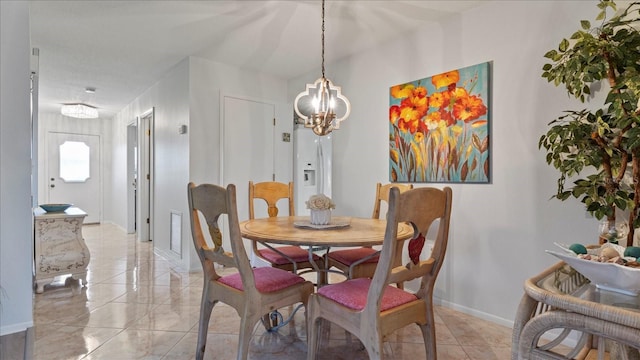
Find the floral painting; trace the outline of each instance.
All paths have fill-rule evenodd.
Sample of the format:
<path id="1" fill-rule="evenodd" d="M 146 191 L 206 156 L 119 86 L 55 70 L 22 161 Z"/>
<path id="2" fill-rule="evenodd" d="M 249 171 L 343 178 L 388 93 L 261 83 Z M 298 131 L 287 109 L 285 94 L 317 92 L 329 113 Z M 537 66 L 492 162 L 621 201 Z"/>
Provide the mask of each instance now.
<path id="1" fill-rule="evenodd" d="M 390 88 L 389 124 L 390 136 L 389 171 L 390 182 L 488 183 L 490 178 L 489 129 L 490 121 L 489 86 L 489 63 L 486 62 L 399 85 Z"/>

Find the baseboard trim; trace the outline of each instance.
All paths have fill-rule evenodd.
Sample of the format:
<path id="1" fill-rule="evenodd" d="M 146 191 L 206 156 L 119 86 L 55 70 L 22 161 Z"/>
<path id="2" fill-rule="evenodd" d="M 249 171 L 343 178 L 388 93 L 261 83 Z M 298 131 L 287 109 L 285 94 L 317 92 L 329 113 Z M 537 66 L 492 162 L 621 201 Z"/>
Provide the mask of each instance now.
<path id="1" fill-rule="evenodd" d="M 513 328 L 514 322 L 515 321 L 503 318 L 471 308 L 454 303 L 435 297 L 434 298 L 434 304 L 438 305 L 455 310 L 478 318 L 492 322 L 505 327 Z"/>
<path id="2" fill-rule="evenodd" d="M 25 331 L 29 328 L 33 327 L 33 321 L 29 321 L 31 322 L 26 322 L 8 325 L 7 325 L 0 327 L 0 336 L 3 336 Z"/>

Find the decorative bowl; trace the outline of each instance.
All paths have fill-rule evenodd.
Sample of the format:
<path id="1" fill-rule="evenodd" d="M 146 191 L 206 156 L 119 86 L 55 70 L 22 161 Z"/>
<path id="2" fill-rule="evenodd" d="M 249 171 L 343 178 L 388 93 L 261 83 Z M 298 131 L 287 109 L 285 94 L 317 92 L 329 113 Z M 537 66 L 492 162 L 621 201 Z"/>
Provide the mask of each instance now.
<path id="1" fill-rule="evenodd" d="M 599 262 L 578 258 L 576 254 L 572 252 L 566 251 L 563 253 L 547 250 L 546 252 L 559 258 L 580 273 L 586 277 L 598 288 L 616 292 L 632 296 L 638 296 L 640 293 L 640 268 L 634 268 L 613 263 Z"/>
<path id="2" fill-rule="evenodd" d="M 72 204 L 40 204 L 39 206 L 44 210 L 47 212 L 62 212 L 72 206 Z"/>

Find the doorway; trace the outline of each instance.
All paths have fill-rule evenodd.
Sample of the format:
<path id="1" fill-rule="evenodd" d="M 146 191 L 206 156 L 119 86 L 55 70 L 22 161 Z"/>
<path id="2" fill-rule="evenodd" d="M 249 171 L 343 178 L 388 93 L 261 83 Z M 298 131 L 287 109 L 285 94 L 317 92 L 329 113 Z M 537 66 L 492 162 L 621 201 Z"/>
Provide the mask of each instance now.
<path id="1" fill-rule="evenodd" d="M 138 131 L 137 120 L 135 120 L 127 126 L 127 233 L 131 234 L 136 233 L 137 223 L 136 225 L 137 211 L 137 192 L 138 170 Z"/>
<path id="2" fill-rule="evenodd" d="M 128 125 L 127 130 L 127 197 L 128 201 L 127 208 L 127 228 L 128 232 L 137 234 L 137 241 L 153 241 L 153 228 L 154 176 L 153 172 L 154 166 L 154 109 L 152 108 L 136 118 L 136 122 Z"/>

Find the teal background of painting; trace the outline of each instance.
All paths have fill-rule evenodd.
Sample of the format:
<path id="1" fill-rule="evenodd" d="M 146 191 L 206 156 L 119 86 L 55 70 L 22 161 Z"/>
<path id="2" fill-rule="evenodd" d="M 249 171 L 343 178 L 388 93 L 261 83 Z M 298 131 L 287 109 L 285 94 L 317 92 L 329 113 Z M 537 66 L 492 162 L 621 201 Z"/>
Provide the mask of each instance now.
<path id="1" fill-rule="evenodd" d="M 455 86 L 465 88 L 470 96 L 474 95 L 481 98 L 487 109 L 485 114 L 467 124 L 460 120 L 455 123 L 466 130 L 457 138 L 461 141 L 468 142 L 473 133 L 481 139 L 487 138 L 489 142 L 489 148 L 482 154 L 476 147 L 471 147 L 471 151 L 468 156 L 461 158 L 458 166 L 449 168 L 447 173 L 435 169 L 432 159 L 424 159 L 426 170 L 433 170 L 424 172 L 414 171 L 402 171 L 400 166 L 389 157 L 389 179 L 393 182 L 432 182 L 453 183 L 457 182 L 464 183 L 489 183 L 490 168 L 490 126 L 491 112 L 489 86 L 490 79 L 489 74 L 490 61 L 458 69 L 459 79 Z M 428 97 L 436 92 L 445 90 L 445 87 L 436 89 L 431 80 L 433 76 L 403 84 L 412 84 L 416 87 L 421 86 L 426 88 Z M 478 164 L 486 164 L 489 171 L 485 173 L 483 166 L 479 166 L 473 171 L 468 173 L 464 181 L 461 176 L 462 168 L 466 161 L 468 168 L 471 164 L 473 159 L 476 159 Z M 389 122 L 390 139 L 390 150 L 397 149 L 395 145 L 394 136 L 397 129 L 393 123 Z M 403 169 L 409 168 L 408 163 L 415 160 L 415 155 L 405 153 L 405 157 L 401 156 L 399 161 L 404 164 Z M 400 131 L 399 134 L 407 145 L 412 142 L 414 135 L 409 132 Z M 392 98 L 390 91 L 389 98 L 389 106 L 400 105 L 403 99 Z M 470 126 L 475 122 L 485 120 L 487 124 L 475 128 Z M 427 115 L 439 109 L 437 108 L 429 107 Z M 476 78 L 475 84 L 471 85 L 469 80 Z M 393 170 L 397 175 L 397 180 L 392 177 Z M 455 136 L 450 130 L 450 136 Z"/>

